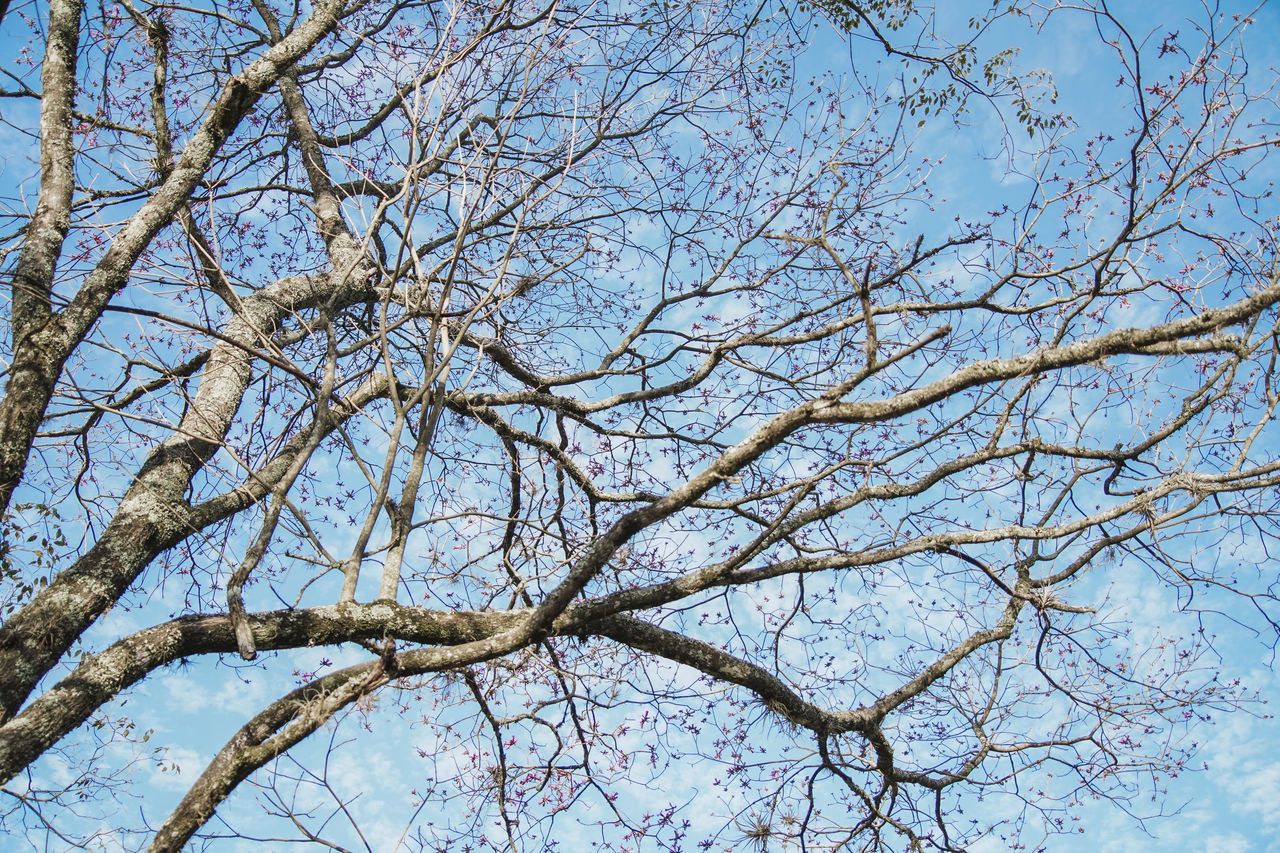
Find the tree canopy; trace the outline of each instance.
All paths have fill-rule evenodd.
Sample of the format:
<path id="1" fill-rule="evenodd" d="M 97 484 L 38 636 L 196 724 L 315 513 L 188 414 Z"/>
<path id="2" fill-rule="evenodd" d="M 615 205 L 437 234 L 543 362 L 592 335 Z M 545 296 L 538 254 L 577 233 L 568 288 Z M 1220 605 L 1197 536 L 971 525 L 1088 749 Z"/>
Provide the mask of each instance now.
<path id="1" fill-rule="evenodd" d="M 1258 701 L 1225 660 L 1215 625 L 1245 625 L 1275 643 L 1279 380 L 1276 74 L 1247 54 L 1250 12 L 1188 5 L 1167 21 L 1118 17 L 1103 2 L 1052 8 L 976 4 L 962 13 L 905 0 L 817 3 L 318 0 L 313 3 L 55 0 L 2 7 L 4 184 L 0 184 L 0 260 L 8 291 L 0 409 L 0 829 L 37 847 L 178 848 L 292 841 L 371 850 L 965 849 L 974 844 L 1035 845 L 1101 798 L 1127 809 L 1194 763 L 1200 724 Z M 190 717 L 145 724 L 188 692 Z M 183 781 L 168 800 L 148 780 L 158 768 Z"/>

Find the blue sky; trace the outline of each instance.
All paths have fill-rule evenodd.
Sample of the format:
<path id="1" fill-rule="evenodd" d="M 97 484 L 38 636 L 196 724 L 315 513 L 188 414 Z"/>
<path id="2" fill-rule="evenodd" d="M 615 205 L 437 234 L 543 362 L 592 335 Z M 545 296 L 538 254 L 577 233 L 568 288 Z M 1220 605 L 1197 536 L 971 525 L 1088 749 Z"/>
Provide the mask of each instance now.
<path id="1" fill-rule="evenodd" d="M 1151 582 L 1138 566 L 1118 565 L 1101 577 L 1078 586 L 1080 599 L 1107 603 L 1118 620 L 1134 625 L 1139 646 L 1144 631 L 1191 635 L 1205 626 L 1217 638 L 1205 665 L 1220 667 L 1224 679 L 1239 677 L 1262 698 L 1253 713 L 1221 715 L 1175 736 L 1196 739 L 1206 771 L 1161 781 L 1134 797 L 1129 816 L 1105 801 L 1081 809 L 1083 834 L 1048 838 L 1047 850 L 1266 853 L 1280 848 L 1280 733 L 1266 700 L 1280 701 L 1271 636 L 1255 631 L 1247 611 L 1204 617 L 1180 612 L 1176 594 Z M 105 830 L 126 813 L 135 825 L 160 821 L 215 752 L 245 719 L 307 673 L 366 660 L 363 649 L 302 650 L 249 665 L 231 659 L 191 661 L 136 686 L 107 710 L 107 717 L 131 720 L 137 730 L 152 733 L 143 745 L 109 745 L 105 764 L 121 768 L 136 759 L 133 789 L 100 809 Z M 414 779 L 427 785 L 437 766 L 468 762 L 467 749 L 484 746 L 413 725 L 415 713 L 439 721 L 468 712 L 458 683 L 435 682 L 435 704 L 399 705 L 390 691 L 317 734 L 296 752 L 312 771 L 327 766 L 330 779 L 374 851 L 392 848 L 418 813 Z M 936 193 L 934 214 L 918 208 L 913 223 L 924 230 L 945 226 L 955 216 L 981 213 L 1004 201 L 1017 205 L 1030 192 L 1035 146 L 979 102 L 960 128 L 936 119 L 915 130 L 915 150 L 931 157 L 928 180 Z M 1062 12 L 1026 46 L 1017 61 L 1023 69 L 1047 68 L 1057 89 L 1059 108 L 1075 118 L 1080 136 L 1126 118 L 1107 95 L 1114 90 L 1115 55 L 1101 44 L 1085 17 Z M 297 786 L 287 778 L 297 770 L 287 761 L 277 768 L 284 780 L 273 790 L 244 788 L 225 804 L 221 813 L 238 830 L 275 838 L 284 822 L 264 821 L 258 814 L 276 798 L 314 798 L 316 827 L 334 810 L 314 775 Z M 690 774 L 682 766 L 661 764 L 643 783 L 626 786 L 623 795 L 637 810 L 690 800 L 709 789 L 705 766 Z M 183 609 L 184 589 L 166 584 L 142 609 L 112 611 L 93 630 L 94 642 L 107 642 Z M 1158 40 L 1188 26 L 1186 17 L 1202 12 L 1197 4 L 1127 3 L 1115 11 L 1134 23 L 1134 34 Z M 715 835 L 718 846 L 730 846 L 753 807 L 750 802 L 712 795 L 692 815 L 695 825 Z M 796 76 L 828 72 L 838 76 L 851 53 L 859 64 L 870 49 L 863 41 L 843 42 L 828 34 L 816 35 Z M 1278 61 L 1274 34 L 1280 32 L 1280 9 L 1262 6 L 1247 38 L 1255 76 L 1271 78 Z M 555 838 L 566 849 L 587 849 L 594 829 L 584 821 L 556 823 Z M 1241 559 L 1257 563 L 1264 578 L 1276 577 L 1268 555 L 1245 541 Z M 342 828 L 345 815 L 338 809 L 325 827 L 350 845 L 359 844 L 357 833 Z M 969 807 L 974 815 L 1001 815 L 1007 803 L 997 796 Z M 38 773 L 55 783 L 67 773 L 55 755 L 41 763 Z M 214 849 L 261 849 L 272 842 L 224 839 Z M 68 750 L 89 750 L 98 733 L 73 734 Z M 657 667 L 652 671 L 698 689 L 691 674 Z M 0 173 L 0 181 L 26 179 L 16 157 Z M 82 829 L 99 821 L 99 807 L 91 804 L 77 821 Z M 375 742 L 346 743 L 366 725 L 379 734 Z M 975 846 L 975 851 L 1006 849 L 994 836 Z M 5 128 L 0 142 L 13 150 L 24 143 Z M 279 607 L 260 589 L 250 606 Z M 639 710 L 621 705 L 615 713 L 620 722 Z M 1032 820 L 1023 839 L 1033 845 L 1039 840 Z M 877 73 L 893 76 L 897 66 L 881 62 Z M 705 547 L 694 535 L 678 547 Z M 1162 811 L 1173 814 L 1143 822 L 1136 820 Z M 477 818 L 492 829 L 492 813 Z"/>

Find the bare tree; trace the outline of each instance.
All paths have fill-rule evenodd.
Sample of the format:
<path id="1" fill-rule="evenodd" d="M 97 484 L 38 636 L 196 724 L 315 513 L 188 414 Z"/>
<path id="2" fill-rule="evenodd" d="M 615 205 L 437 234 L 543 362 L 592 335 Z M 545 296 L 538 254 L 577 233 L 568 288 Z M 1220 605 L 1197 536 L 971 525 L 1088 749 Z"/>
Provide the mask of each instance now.
<path id="1" fill-rule="evenodd" d="M 54 1 L 5 11 L 7 43 L 28 42 L 5 66 L 5 139 L 38 141 L 38 172 L 7 165 L 3 267 L 11 283 L 0 428 L 0 505 L 4 510 L 0 731 L 4 830 L 54 846 L 96 843 L 170 850 L 227 836 L 377 848 L 325 756 L 387 747 L 385 710 L 410 718 L 435 759 L 401 794 L 412 806 L 397 842 L 408 849 L 538 849 L 585 830 L 603 850 L 751 844 L 763 849 L 960 849 L 985 834 L 1069 830 L 1072 807 L 1090 796 L 1130 802 L 1142 782 L 1184 768 L 1194 751 L 1179 735 L 1204 715 L 1241 708 L 1252 696 L 1219 672 L 1210 634 L 1117 624 L 1107 583 L 1131 576 L 1188 612 L 1218 612 L 1274 630 L 1274 575 L 1251 558 L 1275 538 L 1280 277 L 1276 267 L 1274 76 L 1250 70 L 1242 46 L 1249 17 L 1209 11 L 1153 34 L 1098 8 L 997 10 L 958 27 L 908 2 L 840 3 L 789 13 L 778 4 L 323 0 L 311 4 Z M 213 679 L 264 678 L 278 697 L 242 723 L 170 813 L 134 825 L 129 744 L 145 740 L 120 702 L 181 664 Z M 1120 78 L 1096 117 L 1057 114 L 1052 80 L 1017 63 L 1016 45 L 1086 23 Z M 991 134 L 990 198 L 939 199 L 940 140 L 967 132 Z M 846 39 L 853 62 L 812 75 L 815 36 Z M 973 820 L 959 813 L 988 795 L 1006 804 Z M 302 790 L 332 798 L 327 809 L 299 804 Z"/>

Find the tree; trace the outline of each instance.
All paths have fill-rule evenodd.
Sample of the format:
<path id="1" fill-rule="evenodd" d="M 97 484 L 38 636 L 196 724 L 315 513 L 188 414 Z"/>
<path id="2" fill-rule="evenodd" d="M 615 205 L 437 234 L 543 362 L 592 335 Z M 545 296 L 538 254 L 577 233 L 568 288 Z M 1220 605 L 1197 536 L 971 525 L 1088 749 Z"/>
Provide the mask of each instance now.
<path id="1" fill-rule="evenodd" d="M 7 139 L 38 140 L 38 165 L 8 164 L 3 266 L 11 282 L 0 451 L 5 623 L 0 631 L 0 747 L 6 831 L 40 840 L 171 850 L 232 834 L 378 847 L 329 761 L 348 737 L 364 760 L 388 744 L 388 727 L 410 724 L 426 761 L 400 794 L 415 811 L 389 838 L 409 849 L 537 849 L 586 830 L 603 849 L 690 849 L 752 842 L 761 848 L 960 849 L 978 838 L 1071 830 L 1075 805 L 1096 796 L 1131 803 L 1143 783 L 1188 766 L 1194 723 L 1253 701 L 1243 685 L 1219 674 L 1211 626 L 1215 613 L 1275 630 L 1274 575 L 1259 558 L 1275 537 L 1280 276 L 1276 266 L 1274 78 L 1245 62 L 1246 16 L 1205 11 L 1151 33 L 1098 7 L 1042 11 L 996 6 L 966 24 L 903 0 L 787 10 L 779 4 L 509 2 L 505 0 L 319 0 L 314 4 L 55 1 L 9 8 L 5 103 Z M 191 668 L 204 679 L 272 685 L 274 698 L 245 718 L 170 811 L 136 818 L 130 760 L 171 762 L 136 725 L 129 699 Z M 1026 65 L 1013 48 L 1088 25 L 1112 89 L 1075 116 L 1057 106 L 1053 79 Z M 1170 628 L 1120 623 L 1107 584 L 1132 577 L 1169 609 Z M 947 139 L 986 138 L 987 159 L 944 163 Z M 841 36 L 854 60 L 815 75 L 801 70 Z M 1001 179 L 955 186 L 975 162 Z"/>

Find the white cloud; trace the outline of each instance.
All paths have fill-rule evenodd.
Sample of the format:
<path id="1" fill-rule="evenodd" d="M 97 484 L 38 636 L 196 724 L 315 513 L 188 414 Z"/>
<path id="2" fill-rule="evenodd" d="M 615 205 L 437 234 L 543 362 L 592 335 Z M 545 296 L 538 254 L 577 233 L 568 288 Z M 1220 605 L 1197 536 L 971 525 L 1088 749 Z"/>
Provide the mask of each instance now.
<path id="1" fill-rule="evenodd" d="M 1256 848 L 1244 837 L 1238 833 L 1231 832 L 1224 834 L 1212 834 L 1203 839 L 1203 845 L 1199 849 L 1207 853 L 1248 853 Z"/>
<path id="2" fill-rule="evenodd" d="M 159 763 L 153 764 L 149 778 L 149 784 L 156 789 L 181 792 L 187 791 L 207 766 L 209 759 L 194 750 L 182 747 L 170 747 L 159 757 Z"/>

